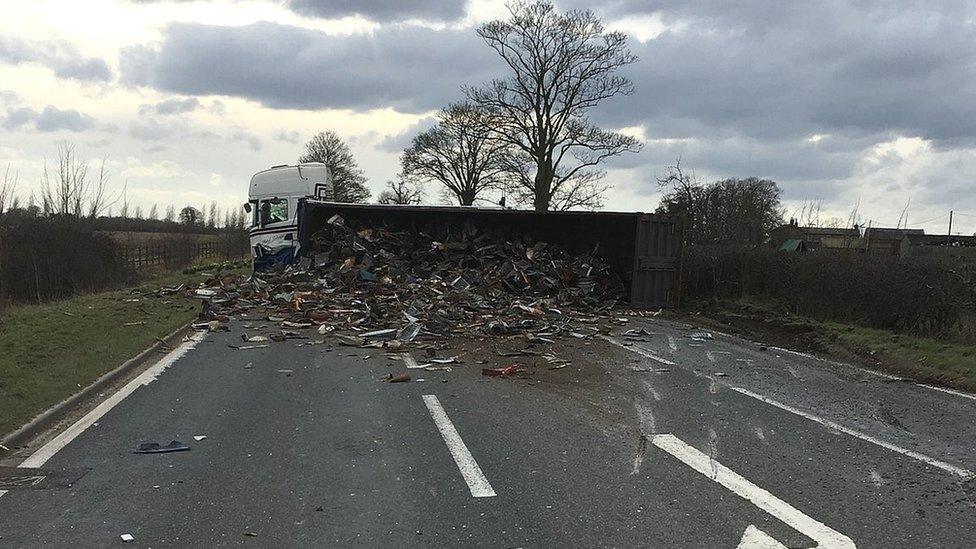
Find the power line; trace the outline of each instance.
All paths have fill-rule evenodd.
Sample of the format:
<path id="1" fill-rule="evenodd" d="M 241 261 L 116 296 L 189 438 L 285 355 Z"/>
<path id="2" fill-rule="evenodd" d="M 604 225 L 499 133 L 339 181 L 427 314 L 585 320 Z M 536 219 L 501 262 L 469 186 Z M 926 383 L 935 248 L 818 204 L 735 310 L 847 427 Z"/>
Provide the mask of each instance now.
<path id="1" fill-rule="evenodd" d="M 945 213 L 930 219 L 924 221 L 916 222 L 913 221 L 912 224 L 917 224 L 919 225 L 927 223 L 941 219 L 949 215 L 947 214 L 949 213 Z"/>

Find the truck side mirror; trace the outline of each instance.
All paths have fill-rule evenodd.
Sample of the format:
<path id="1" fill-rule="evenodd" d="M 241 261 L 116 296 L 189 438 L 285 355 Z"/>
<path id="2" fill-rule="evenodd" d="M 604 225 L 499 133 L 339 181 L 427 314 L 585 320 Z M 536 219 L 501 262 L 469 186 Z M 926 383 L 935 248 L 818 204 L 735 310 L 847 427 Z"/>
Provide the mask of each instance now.
<path id="1" fill-rule="evenodd" d="M 250 214 L 252 211 L 251 203 L 249 202 L 247 202 L 243 204 L 244 211 Z"/>

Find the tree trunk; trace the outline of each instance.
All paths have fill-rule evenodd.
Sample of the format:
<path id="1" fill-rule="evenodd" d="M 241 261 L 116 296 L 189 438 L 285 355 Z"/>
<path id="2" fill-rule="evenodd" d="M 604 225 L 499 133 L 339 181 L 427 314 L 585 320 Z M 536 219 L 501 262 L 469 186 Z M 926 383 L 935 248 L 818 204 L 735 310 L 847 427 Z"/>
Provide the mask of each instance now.
<path id="1" fill-rule="evenodd" d="M 552 182 L 554 177 L 554 173 L 551 161 L 543 161 L 537 163 L 537 170 L 535 178 L 534 193 L 534 209 L 537 211 L 548 211 L 552 197 L 551 194 Z"/>
<path id="2" fill-rule="evenodd" d="M 475 198 L 476 192 L 474 189 L 466 189 L 459 195 L 459 199 L 460 205 L 465 206 L 471 206 Z"/>

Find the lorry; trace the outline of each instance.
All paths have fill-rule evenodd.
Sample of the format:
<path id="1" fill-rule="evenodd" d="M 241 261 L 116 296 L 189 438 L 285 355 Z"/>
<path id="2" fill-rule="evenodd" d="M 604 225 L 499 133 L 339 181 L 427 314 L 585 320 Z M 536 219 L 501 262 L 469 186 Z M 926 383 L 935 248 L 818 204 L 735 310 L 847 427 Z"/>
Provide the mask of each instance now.
<path id="1" fill-rule="evenodd" d="M 251 215 L 249 234 L 250 248 L 255 270 L 266 269 L 276 264 L 286 264 L 294 262 L 300 251 L 298 235 L 299 223 L 298 216 L 299 202 L 304 199 L 332 200 L 334 191 L 331 173 L 325 164 L 316 161 L 294 165 L 277 165 L 257 173 L 251 178 L 245 210 Z"/>
<path id="2" fill-rule="evenodd" d="M 352 226 L 378 227 L 437 235 L 446 235 L 469 229 L 507 239 L 524 238 L 557 244 L 570 253 L 582 253 L 598 250 L 601 256 L 620 276 L 628 290 L 630 305 L 635 308 L 656 308 L 676 305 L 680 294 L 681 220 L 673 217 L 639 212 L 538 211 L 457 206 L 359 204 L 335 202 L 333 180 L 326 166 L 317 162 L 291 166 L 276 166 L 255 174 L 251 181 L 246 209 L 251 214 L 250 243 L 255 271 L 298 262 L 303 256 L 311 260 L 321 251 L 316 249 L 316 235 L 334 223 L 348 223 Z"/>

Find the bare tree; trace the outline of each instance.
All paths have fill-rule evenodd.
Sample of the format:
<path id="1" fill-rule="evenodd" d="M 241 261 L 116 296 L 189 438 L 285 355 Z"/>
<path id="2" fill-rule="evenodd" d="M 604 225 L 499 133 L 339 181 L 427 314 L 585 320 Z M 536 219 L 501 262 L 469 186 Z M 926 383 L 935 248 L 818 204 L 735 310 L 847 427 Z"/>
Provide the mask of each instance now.
<path id="1" fill-rule="evenodd" d="M 400 176 L 395 179 L 387 182 L 387 188 L 380 193 L 378 197 L 377 202 L 381 204 L 395 204 L 399 205 L 420 204 L 423 197 L 423 188 L 402 176 Z"/>
<path id="2" fill-rule="evenodd" d="M 598 18 L 590 11 L 571 11 L 560 15 L 551 3 L 519 1 L 509 6 L 510 16 L 505 20 L 496 20 L 479 27 L 478 33 L 501 57 L 511 71 L 509 79 L 491 81 L 485 88 L 468 89 L 468 98 L 493 114 L 492 127 L 496 138 L 512 146 L 519 153 L 514 162 L 515 183 L 524 197 L 531 197 L 535 210 L 576 207 L 596 208 L 601 205 L 600 197 L 605 187 L 598 187 L 604 174 L 594 168 L 603 160 L 627 152 L 638 152 L 642 145 L 636 138 L 599 128 L 588 119 L 587 112 L 608 98 L 632 93 L 634 88 L 630 80 L 615 74 L 617 70 L 638 60 L 628 49 L 626 35 L 618 32 L 607 32 Z"/>
<path id="3" fill-rule="evenodd" d="M 108 174 L 106 167 L 107 157 L 103 157 L 100 164 L 98 173 L 96 178 L 89 190 L 88 205 L 88 216 L 92 218 L 98 217 L 113 203 L 118 200 L 118 197 L 110 197 L 107 190 Z"/>
<path id="4" fill-rule="evenodd" d="M 9 209 L 15 209 L 19 202 L 15 197 L 16 189 L 19 177 L 16 173 L 11 177 L 9 164 L 5 171 L 2 183 L 0 183 L 0 216 Z"/>
<path id="5" fill-rule="evenodd" d="M 77 159 L 73 144 L 65 142 L 59 143 L 57 165 L 53 173 L 49 170 L 46 158 L 43 166 L 41 188 L 41 199 L 45 213 L 51 214 L 72 215 L 78 217 L 85 215 L 96 217 L 118 198 L 112 199 L 107 192 L 108 173 L 105 164 L 107 159 L 103 157 L 96 179 L 89 182 L 88 174 L 89 166 L 87 161 Z"/>
<path id="6" fill-rule="evenodd" d="M 136 206 L 136 207 L 133 214 L 133 218 L 136 219 L 143 219 L 143 214 L 141 206 Z"/>
<path id="7" fill-rule="evenodd" d="M 158 208 L 156 203 L 154 203 L 151 207 L 149 211 L 148 218 L 152 220 L 158 220 Z"/>
<path id="8" fill-rule="evenodd" d="M 176 220 L 176 214 L 175 207 L 171 204 L 167 206 L 165 213 L 164 220 L 172 222 Z"/>
<path id="9" fill-rule="evenodd" d="M 359 203 L 366 202 L 370 196 L 370 192 L 366 185 L 367 180 L 346 143 L 334 131 L 324 131 L 315 135 L 306 145 L 306 152 L 299 158 L 299 162 L 322 162 L 328 167 L 331 173 L 334 193 L 333 200 L 340 202 L 350 202 Z"/>
<path id="10" fill-rule="evenodd" d="M 210 203 L 209 209 L 209 213 L 207 219 L 207 226 L 211 228 L 216 227 L 219 216 L 217 205 L 215 201 Z"/>
<path id="11" fill-rule="evenodd" d="M 119 217 L 124 218 L 129 218 L 129 202 L 127 196 L 127 180 L 123 185 L 123 189 L 121 193 L 121 202 L 119 214 Z"/>
<path id="12" fill-rule="evenodd" d="M 507 160 L 509 145 L 504 141 L 491 138 L 490 115 L 485 110 L 467 103 L 452 104 L 439 112 L 437 125 L 415 137 L 410 147 L 405 150 L 401 160 L 403 173 L 410 178 L 435 181 L 445 186 L 460 205 L 471 205 L 479 195 L 488 189 L 501 187 L 510 179 Z"/>

